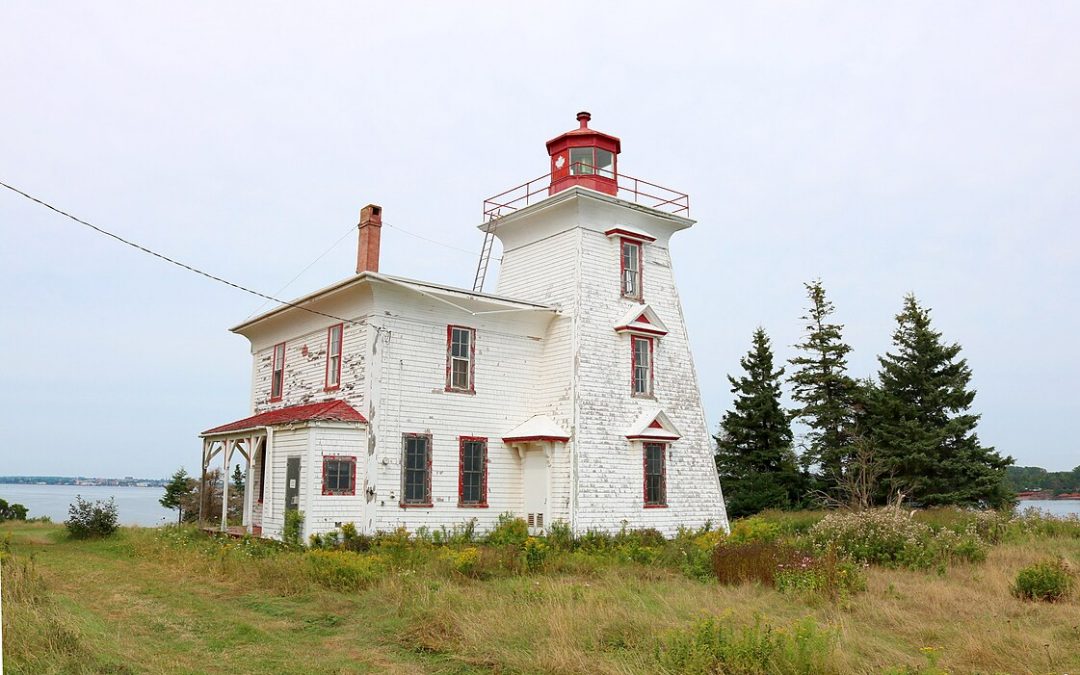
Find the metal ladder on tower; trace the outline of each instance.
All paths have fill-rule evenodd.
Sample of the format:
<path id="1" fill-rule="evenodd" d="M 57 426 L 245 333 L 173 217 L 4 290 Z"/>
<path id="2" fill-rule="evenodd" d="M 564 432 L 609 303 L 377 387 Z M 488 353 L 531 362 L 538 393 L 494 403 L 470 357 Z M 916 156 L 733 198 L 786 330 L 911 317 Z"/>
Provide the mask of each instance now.
<path id="1" fill-rule="evenodd" d="M 484 240 L 472 288 L 473 292 L 482 292 L 491 256 L 494 239 L 494 232 L 499 216 L 496 214 L 491 214 L 484 230 L 485 232 Z"/>

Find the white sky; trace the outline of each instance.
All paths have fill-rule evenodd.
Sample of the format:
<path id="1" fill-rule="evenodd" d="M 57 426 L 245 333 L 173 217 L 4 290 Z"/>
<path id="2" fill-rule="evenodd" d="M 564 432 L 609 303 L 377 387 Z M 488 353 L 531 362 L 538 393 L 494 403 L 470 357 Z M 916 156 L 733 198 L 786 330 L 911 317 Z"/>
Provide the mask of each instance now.
<path id="1" fill-rule="evenodd" d="M 805 281 L 821 276 L 853 348 L 852 375 L 868 376 L 887 347 L 903 294 L 913 290 L 948 339 L 960 342 L 974 372 L 981 439 L 1024 464 L 1064 470 L 1080 463 L 1073 416 L 1078 413 L 1080 264 L 1080 4 L 1072 3 L 430 3 L 292 3 L 64 3 L 6 0 L 0 14 L 0 178 L 91 221 L 217 274 L 273 294 L 355 225 L 361 205 L 380 202 L 387 224 L 476 252 L 482 199 L 547 171 L 545 140 L 574 127 L 578 109 L 593 112 L 593 127 L 622 137 L 621 170 L 689 193 L 696 226 L 673 240 L 673 256 L 710 426 L 713 430 L 731 400 L 727 381 L 760 323 L 784 360 L 800 337 Z M 163 476 L 181 465 L 198 469 L 199 431 L 249 414 L 249 343 L 225 330 L 259 308 L 261 301 L 138 254 L 4 190 L 0 194 L 3 354 L 0 397 L 6 420 L 0 474 Z M 390 273 L 469 287 L 476 257 L 419 240 L 391 227 L 383 229 L 382 270 Z M 352 273 L 356 239 L 351 234 L 281 295 L 295 297 Z"/>

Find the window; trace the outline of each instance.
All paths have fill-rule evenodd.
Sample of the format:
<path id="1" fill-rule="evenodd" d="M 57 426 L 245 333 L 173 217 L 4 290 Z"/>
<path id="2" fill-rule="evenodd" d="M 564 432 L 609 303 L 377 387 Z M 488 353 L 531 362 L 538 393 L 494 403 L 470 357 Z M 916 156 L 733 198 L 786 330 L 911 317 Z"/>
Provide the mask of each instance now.
<path id="1" fill-rule="evenodd" d="M 570 162 L 570 174 L 575 175 L 596 175 L 611 179 L 615 179 L 615 155 L 611 151 L 599 148 L 589 147 L 570 148 L 569 154 Z"/>
<path id="2" fill-rule="evenodd" d="M 278 343 L 273 349 L 271 387 L 270 401 L 281 401 L 283 392 L 284 365 L 285 359 L 285 343 Z"/>
<path id="3" fill-rule="evenodd" d="M 590 175 L 594 173 L 595 164 L 592 146 L 585 148 L 570 148 L 571 175 Z"/>
<path id="4" fill-rule="evenodd" d="M 402 489 L 401 506 L 431 506 L 431 436 L 423 434 L 404 434 L 403 439 L 402 478 Z"/>
<path id="5" fill-rule="evenodd" d="M 645 507 L 666 507 L 666 444 L 660 443 L 644 443 L 644 497 Z"/>
<path id="6" fill-rule="evenodd" d="M 322 495 L 355 495 L 356 456 L 323 456 L 323 480 Z"/>
<path id="7" fill-rule="evenodd" d="M 621 293 L 623 297 L 640 300 L 642 296 L 641 270 L 642 264 L 642 248 L 640 243 L 626 239 L 621 239 Z"/>
<path id="8" fill-rule="evenodd" d="M 326 373 L 325 380 L 325 390 L 332 390 L 340 387 L 340 381 L 342 358 L 342 346 L 343 324 L 339 324 L 328 328 Z"/>
<path id="9" fill-rule="evenodd" d="M 446 373 L 447 377 L 446 390 L 453 391 L 474 392 L 473 374 L 474 376 L 475 329 L 457 326 L 448 326 L 447 333 L 447 360 Z"/>
<path id="10" fill-rule="evenodd" d="M 615 178 L 614 167 L 614 154 L 607 150 L 596 148 L 596 173 L 601 176 L 611 178 Z"/>
<path id="11" fill-rule="evenodd" d="M 459 506 L 487 507 L 487 438 L 460 437 L 459 490 Z"/>
<path id="12" fill-rule="evenodd" d="M 652 338 L 636 336 L 631 336 L 632 356 L 632 392 L 633 396 L 651 397 L 653 393 L 653 371 L 652 362 L 653 342 Z"/>

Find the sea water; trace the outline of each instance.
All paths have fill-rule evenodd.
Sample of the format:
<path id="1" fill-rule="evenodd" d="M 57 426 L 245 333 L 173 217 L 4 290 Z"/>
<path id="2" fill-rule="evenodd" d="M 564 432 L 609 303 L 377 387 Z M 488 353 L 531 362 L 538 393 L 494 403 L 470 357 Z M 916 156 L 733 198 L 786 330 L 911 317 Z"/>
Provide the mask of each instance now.
<path id="1" fill-rule="evenodd" d="M 68 518 L 68 508 L 78 495 L 87 501 L 108 500 L 111 496 L 116 502 L 120 525 L 156 526 L 177 521 L 177 511 L 165 509 L 158 501 L 164 494 L 164 487 L 89 486 L 65 485 L 9 484 L 0 484 L 0 497 L 10 503 L 19 503 L 28 508 L 27 518 L 47 516 L 59 524 Z"/>

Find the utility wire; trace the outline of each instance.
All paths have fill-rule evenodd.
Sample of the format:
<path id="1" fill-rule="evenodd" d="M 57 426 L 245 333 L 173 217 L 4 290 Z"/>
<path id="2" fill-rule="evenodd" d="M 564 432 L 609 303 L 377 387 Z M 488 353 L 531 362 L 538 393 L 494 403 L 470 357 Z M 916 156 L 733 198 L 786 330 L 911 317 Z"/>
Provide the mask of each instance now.
<path id="1" fill-rule="evenodd" d="M 457 251 L 467 254 L 471 257 L 480 257 L 480 254 L 439 241 L 411 232 L 400 227 L 384 221 L 383 224 L 394 229 L 416 238 Z M 492 259 L 496 261 L 502 261 L 501 257 Z"/>
<path id="2" fill-rule="evenodd" d="M 290 280 L 283 286 L 274 293 L 275 296 L 280 294 L 291 285 L 313 266 L 334 249 L 347 237 L 355 230 L 356 226 L 352 224 L 344 234 L 322 253 L 301 270 Z M 268 301 L 264 301 L 260 306 L 249 315 L 249 318 L 259 313 L 266 305 Z"/>
<path id="3" fill-rule="evenodd" d="M 0 180 L 1 186 L 57 213 L 71 220 L 119 242 L 186 270 L 233 288 L 281 305 L 299 309 L 345 323 L 354 324 L 353 321 L 276 298 L 204 271 L 143 246 L 81 219 Z"/>

